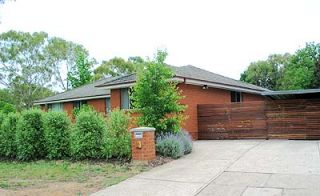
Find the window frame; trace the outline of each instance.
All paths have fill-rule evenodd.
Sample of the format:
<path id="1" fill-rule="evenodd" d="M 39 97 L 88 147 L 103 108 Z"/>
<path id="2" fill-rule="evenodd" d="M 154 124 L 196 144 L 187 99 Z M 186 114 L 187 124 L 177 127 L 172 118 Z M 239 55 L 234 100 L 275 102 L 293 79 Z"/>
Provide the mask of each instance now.
<path id="1" fill-rule="evenodd" d="M 230 91 L 231 103 L 239 103 L 243 102 L 243 96 L 242 92 L 236 91 Z"/>
<path id="2" fill-rule="evenodd" d="M 111 112 L 111 98 L 110 97 L 106 97 L 105 100 L 105 112 L 106 114 Z"/>
<path id="3" fill-rule="evenodd" d="M 124 110 L 128 110 L 131 109 L 131 105 L 132 107 L 130 96 L 131 92 L 130 88 L 121 88 L 120 91 L 120 109 Z M 127 102 L 126 107 L 122 107 L 124 106 L 123 101 L 124 100 L 123 95 L 124 93 L 122 92 L 126 92 L 127 98 L 126 97 Z"/>

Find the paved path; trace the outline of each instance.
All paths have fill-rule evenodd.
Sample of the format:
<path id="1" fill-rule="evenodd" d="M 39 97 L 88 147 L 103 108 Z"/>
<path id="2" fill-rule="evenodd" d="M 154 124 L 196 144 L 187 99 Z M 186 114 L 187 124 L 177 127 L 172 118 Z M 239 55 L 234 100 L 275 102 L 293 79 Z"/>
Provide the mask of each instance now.
<path id="1" fill-rule="evenodd" d="M 95 195 L 127 195 L 134 196 L 149 195 L 156 196 L 174 195 L 183 196 L 193 195 L 245 196 L 316 196 L 320 196 L 320 160 L 319 141 L 268 140 L 229 140 L 227 141 L 200 141 L 194 142 L 194 148 L 193 153 L 180 159 L 140 174 L 124 181 L 116 185 L 109 187 L 94 194 Z"/>

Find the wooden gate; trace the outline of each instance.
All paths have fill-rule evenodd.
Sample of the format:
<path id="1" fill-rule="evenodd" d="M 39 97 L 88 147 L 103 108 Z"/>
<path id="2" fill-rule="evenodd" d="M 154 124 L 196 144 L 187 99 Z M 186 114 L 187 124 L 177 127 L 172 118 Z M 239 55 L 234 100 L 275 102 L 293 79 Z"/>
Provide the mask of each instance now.
<path id="1" fill-rule="evenodd" d="M 255 102 L 249 102 L 225 104 L 206 104 L 198 105 L 198 121 L 199 139 L 247 139 L 251 138 L 260 139 L 272 138 L 291 139 L 320 139 L 320 100 L 283 100 L 281 101 Z"/>

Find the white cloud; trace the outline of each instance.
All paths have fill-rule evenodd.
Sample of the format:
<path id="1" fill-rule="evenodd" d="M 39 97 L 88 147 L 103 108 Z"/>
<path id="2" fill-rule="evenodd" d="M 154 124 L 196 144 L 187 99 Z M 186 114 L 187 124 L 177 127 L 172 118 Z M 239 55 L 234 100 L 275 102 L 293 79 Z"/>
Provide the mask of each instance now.
<path id="1" fill-rule="evenodd" d="M 150 0 L 93 0 L 89 1 L 79 0 L 17 0 L 13 2 L 8 1 L 0 9 L 1 20 L 0 33 L 11 29 L 26 31 L 44 31 L 52 35 L 83 44 L 93 56 L 100 60 L 120 56 L 126 58 L 130 56 L 152 56 L 158 47 L 167 47 L 169 54 L 167 63 L 178 65 L 192 64 L 202 68 L 234 78 L 238 79 L 241 73 L 248 65 L 252 61 L 265 58 L 272 53 L 294 52 L 298 47 L 304 46 L 305 41 L 320 41 L 320 28 L 318 24 L 320 19 L 320 2 L 316 0 L 280 0 L 245 0 L 241 1 L 233 0 L 215 1 L 211 0 L 164 0 L 160 1 Z"/>

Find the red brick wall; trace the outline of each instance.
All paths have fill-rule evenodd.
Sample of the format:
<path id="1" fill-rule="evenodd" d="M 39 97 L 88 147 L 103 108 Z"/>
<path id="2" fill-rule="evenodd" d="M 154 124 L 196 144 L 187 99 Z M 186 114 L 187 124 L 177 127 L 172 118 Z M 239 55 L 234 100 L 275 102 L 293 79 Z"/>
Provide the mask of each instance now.
<path id="1" fill-rule="evenodd" d="M 132 159 L 135 161 L 146 161 L 153 160 L 156 158 L 155 145 L 155 132 L 153 131 L 149 131 L 151 132 L 143 132 L 143 138 L 139 139 L 135 139 L 134 134 L 133 132 L 132 135 L 132 147 L 131 145 L 132 151 Z M 138 148 L 138 142 L 142 143 L 141 144 L 141 148 Z"/>
<path id="2" fill-rule="evenodd" d="M 243 93 L 242 96 L 243 94 L 243 102 L 254 101 L 265 101 L 266 99 L 266 98 L 260 95 L 254 94 Z"/>
<path id="3" fill-rule="evenodd" d="M 91 100 L 87 100 L 87 104 L 91 106 L 97 111 L 102 113 L 105 114 L 106 110 L 106 99 L 93 99 Z"/>
<path id="4" fill-rule="evenodd" d="M 73 118 L 73 113 L 72 115 L 73 107 L 73 102 L 64 102 L 63 104 L 63 108 L 66 113 L 67 111 L 68 116 L 72 118 Z"/>
<path id="5" fill-rule="evenodd" d="M 198 132 L 197 109 L 197 105 L 200 104 L 214 104 L 221 103 L 230 102 L 230 92 L 226 90 L 210 88 L 206 90 L 203 90 L 201 86 L 188 85 L 183 83 L 182 83 L 178 85 L 178 89 L 182 90 L 182 95 L 186 97 L 180 102 L 183 104 L 188 105 L 187 109 L 186 109 L 185 113 L 188 117 L 184 122 L 182 126 L 185 129 L 189 132 L 194 139 L 198 139 Z"/>
<path id="6" fill-rule="evenodd" d="M 119 89 L 112 89 L 111 91 L 111 95 L 110 99 L 111 103 L 111 109 L 120 108 L 121 104 L 121 90 Z"/>

